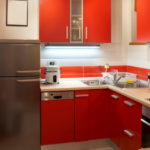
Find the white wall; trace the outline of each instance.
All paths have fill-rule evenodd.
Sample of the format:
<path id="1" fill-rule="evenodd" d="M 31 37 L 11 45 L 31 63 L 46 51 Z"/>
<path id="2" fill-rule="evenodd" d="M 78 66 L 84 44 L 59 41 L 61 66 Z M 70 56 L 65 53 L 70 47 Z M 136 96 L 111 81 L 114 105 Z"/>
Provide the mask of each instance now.
<path id="1" fill-rule="evenodd" d="M 39 39 L 39 0 L 28 0 L 29 2 L 29 20 L 28 27 L 18 27 L 10 26 L 6 26 L 6 0 L 0 0 L 0 39 Z"/>
<path id="2" fill-rule="evenodd" d="M 112 0 L 112 43 L 110 44 L 101 44 L 100 48 L 90 47 L 92 48 L 79 48 L 81 49 L 71 48 L 53 48 L 43 49 L 41 52 L 41 66 L 44 66 L 48 64 L 49 60 L 56 60 L 60 66 L 79 66 L 84 65 L 91 66 L 104 65 L 107 63 L 111 65 L 125 65 L 126 61 L 126 56 L 125 58 L 124 50 L 122 47 L 122 39 L 124 39 L 124 37 L 122 35 L 122 1 L 120 0 Z M 80 55 L 79 57 L 78 53 L 79 51 Z"/>

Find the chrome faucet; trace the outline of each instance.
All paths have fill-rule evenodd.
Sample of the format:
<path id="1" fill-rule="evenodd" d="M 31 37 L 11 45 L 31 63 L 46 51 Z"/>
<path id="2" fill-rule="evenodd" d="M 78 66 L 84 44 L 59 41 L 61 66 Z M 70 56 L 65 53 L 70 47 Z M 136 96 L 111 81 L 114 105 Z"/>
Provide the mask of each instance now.
<path id="1" fill-rule="evenodd" d="M 117 74 L 119 74 L 117 72 L 113 74 L 113 85 L 115 85 L 115 87 L 118 83 L 120 79 L 125 78 L 125 74 L 123 74 L 117 78 Z"/>

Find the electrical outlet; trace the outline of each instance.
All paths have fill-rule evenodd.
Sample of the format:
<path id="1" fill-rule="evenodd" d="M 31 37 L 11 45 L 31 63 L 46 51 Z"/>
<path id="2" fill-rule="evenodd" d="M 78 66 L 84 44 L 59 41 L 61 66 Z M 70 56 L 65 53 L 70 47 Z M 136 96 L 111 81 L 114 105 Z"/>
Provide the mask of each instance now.
<path id="1" fill-rule="evenodd" d="M 48 60 L 48 65 L 52 66 L 56 65 L 56 61 L 52 60 L 50 60 L 49 62 Z"/>

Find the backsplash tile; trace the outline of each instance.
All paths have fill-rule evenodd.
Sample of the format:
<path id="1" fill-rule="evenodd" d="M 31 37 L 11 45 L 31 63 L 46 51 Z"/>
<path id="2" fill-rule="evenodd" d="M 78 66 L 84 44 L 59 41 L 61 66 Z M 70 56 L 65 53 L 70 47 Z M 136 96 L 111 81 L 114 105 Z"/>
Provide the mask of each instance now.
<path id="1" fill-rule="evenodd" d="M 104 66 L 63 66 L 65 67 L 60 67 L 60 77 L 63 78 L 76 78 L 93 77 L 100 77 L 103 75 L 100 73 L 105 72 L 105 70 Z M 124 66 L 110 66 L 110 69 L 109 67 L 108 72 L 110 72 L 116 69 L 117 70 L 120 72 L 127 72 L 137 74 L 137 78 L 143 80 L 147 80 L 147 76 L 150 71 L 150 69 L 140 68 L 141 67 L 128 66 L 122 65 Z M 41 67 L 41 78 L 45 78 L 45 71 L 46 71 L 45 67 Z"/>

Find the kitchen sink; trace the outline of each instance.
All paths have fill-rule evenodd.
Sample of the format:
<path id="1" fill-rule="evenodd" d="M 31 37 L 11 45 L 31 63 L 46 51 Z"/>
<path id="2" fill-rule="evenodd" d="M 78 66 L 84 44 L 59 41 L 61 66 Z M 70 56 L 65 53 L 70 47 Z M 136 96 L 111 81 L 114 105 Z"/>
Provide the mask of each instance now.
<path id="1" fill-rule="evenodd" d="M 148 87 L 146 85 L 142 84 L 138 84 L 136 83 L 132 84 L 128 84 L 124 82 L 119 82 L 115 85 L 112 86 L 114 86 L 122 89 L 125 88 L 141 88 Z M 99 80 L 82 80 L 83 83 L 89 86 L 93 86 L 106 85 L 106 83 L 104 83 Z M 107 85 L 111 85 L 113 84 L 109 84 Z"/>
<path id="2" fill-rule="evenodd" d="M 131 84 L 131 83 L 120 82 L 118 83 L 115 85 L 113 85 L 119 88 L 143 88 L 148 86 L 144 84 L 140 84 L 136 83 L 136 82 Z"/>
<path id="3" fill-rule="evenodd" d="M 101 85 L 103 84 L 99 81 L 101 80 L 82 80 L 83 83 L 89 86 L 96 86 Z"/>

